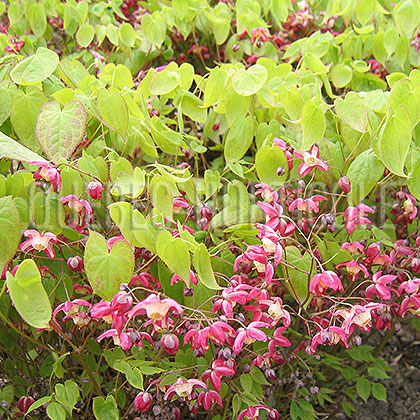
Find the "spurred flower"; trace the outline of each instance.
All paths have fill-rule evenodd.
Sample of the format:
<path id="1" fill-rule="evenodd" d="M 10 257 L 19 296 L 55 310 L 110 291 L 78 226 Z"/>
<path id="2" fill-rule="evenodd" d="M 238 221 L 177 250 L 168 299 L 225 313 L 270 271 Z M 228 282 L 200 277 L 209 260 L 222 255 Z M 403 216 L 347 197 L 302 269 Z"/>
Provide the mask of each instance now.
<path id="1" fill-rule="evenodd" d="M 221 359 L 216 359 L 212 364 L 212 368 L 205 371 L 202 376 L 203 380 L 210 379 L 211 384 L 217 392 L 220 392 L 222 384 L 221 378 L 225 376 L 231 376 L 235 375 L 236 371 L 233 367 L 227 366 Z"/>
<path id="2" fill-rule="evenodd" d="M 260 404 L 253 406 L 246 409 L 240 412 L 236 420 L 240 420 L 244 418 L 251 420 L 259 419 L 259 412 L 261 409 L 267 411 L 266 416 L 267 419 L 272 420 L 278 420 L 280 416 L 278 411 L 261 404 Z"/>
<path id="3" fill-rule="evenodd" d="M 76 272 L 81 272 L 83 269 L 83 261 L 81 257 L 79 256 L 72 256 L 67 259 L 67 265 L 71 271 Z"/>
<path id="4" fill-rule="evenodd" d="M 369 331 L 372 326 L 372 317 L 371 312 L 378 309 L 382 308 L 386 305 L 377 303 L 369 303 L 365 305 L 359 305 L 357 304 L 348 309 L 339 310 L 334 313 L 334 316 L 339 316 L 343 318 L 343 322 L 342 327 L 347 335 L 350 335 L 355 329 L 357 327 L 364 331 Z"/>
<path id="5" fill-rule="evenodd" d="M 381 276 L 382 271 L 378 271 L 373 275 L 372 279 L 374 283 L 368 286 L 365 292 L 366 298 L 371 299 L 374 294 L 385 300 L 391 300 L 391 291 L 396 292 L 396 290 L 387 285 L 398 277 L 395 275 L 387 275 Z"/>
<path id="6" fill-rule="evenodd" d="M 234 344 L 233 343 L 232 350 L 238 355 L 242 349 L 244 344 L 249 344 L 255 341 L 261 341 L 265 342 L 268 339 L 266 334 L 258 328 L 263 328 L 270 327 L 270 325 L 266 323 L 257 321 L 258 322 L 251 322 L 246 328 L 242 328 L 242 327 L 238 329 Z"/>
<path id="7" fill-rule="evenodd" d="M 287 144 L 283 139 L 278 138 L 274 137 L 276 138 L 273 138 L 274 143 L 283 151 L 287 160 L 287 164 L 290 172 L 293 168 L 293 159 L 292 148 L 289 146 Z"/>
<path id="8" fill-rule="evenodd" d="M 251 32 L 251 44 L 253 44 L 257 41 L 260 41 L 265 42 L 269 41 L 269 35 L 267 32 L 266 28 L 262 27 L 258 27 L 260 28 L 253 28 Z"/>
<path id="9" fill-rule="evenodd" d="M 164 400 L 171 400 L 176 395 L 183 398 L 187 401 L 191 399 L 191 395 L 194 388 L 206 388 L 206 384 L 200 380 L 194 379 L 188 379 L 186 382 L 183 378 L 178 378 L 176 382 L 168 388 L 164 396 Z"/>
<path id="10" fill-rule="evenodd" d="M 155 321 L 161 321 L 166 319 L 170 310 L 173 310 L 179 314 L 183 314 L 184 310 L 174 299 L 168 298 L 162 300 L 155 294 L 151 294 L 145 299 L 141 301 L 132 308 L 128 313 L 128 317 L 131 318 L 138 315 L 145 315 L 149 318 Z"/>
<path id="11" fill-rule="evenodd" d="M 35 230 L 31 229 L 24 231 L 24 236 L 29 238 L 20 245 L 19 249 L 26 253 L 29 250 L 33 249 L 37 251 L 44 251 L 46 255 L 50 258 L 54 258 L 55 256 L 54 250 L 52 244 L 53 243 L 57 242 L 57 238 L 55 234 L 49 232 L 42 234 Z"/>
<path id="12" fill-rule="evenodd" d="M 363 264 L 359 263 L 355 260 L 350 260 L 352 261 L 345 261 L 340 263 L 336 265 L 336 268 L 339 268 L 346 267 L 348 273 L 351 281 L 355 281 L 359 276 L 362 271 L 366 279 L 367 278 L 369 277 L 369 273 L 367 269 Z"/>
<path id="13" fill-rule="evenodd" d="M 329 200 L 325 197 L 320 195 L 315 195 L 310 198 L 306 199 L 299 198 L 290 203 L 289 208 L 288 206 L 289 211 L 293 211 L 294 209 L 298 209 L 299 211 L 307 213 L 308 212 L 313 211 L 316 213 L 320 212 L 319 211 L 318 202 Z"/>
<path id="14" fill-rule="evenodd" d="M 53 191 L 57 192 L 61 190 L 61 179 L 60 172 L 55 168 L 47 162 L 32 161 L 27 163 L 34 165 L 39 166 L 39 169 L 33 175 L 34 179 L 39 180 L 44 180 L 51 183 Z"/>
<path id="15" fill-rule="evenodd" d="M 210 410 L 211 406 L 216 403 L 221 407 L 223 407 L 223 405 L 221 397 L 218 392 L 210 390 L 210 391 L 200 393 L 197 400 L 198 405 L 202 404 L 204 409 L 206 410 Z"/>
<path id="16" fill-rule="evenodd" d="M 350 235 L 357 226 L 362 225 L 369 225 L 372 223 L 367 217 L 363 217 L 365 213 L 373 213 L 376 211 L 370 207 L 366 205 L 361 203 L 356 207 L 348 207 L 345 211 L 343 215 L 343 219 L 345 222 L 345 227 L 348 234 Z"/>
<path id="17" fill-rule="evenodd" d="M 314 169 L 317 168 L 325 172 L 327 172 L 329 169 L 328 165 L 321 159 L 319 157 L 320 152 L 319 147 L 317 143 L 314 143 L 311 148 L 309 152 L 305 151 L 295 150 L 294 155 L 298 158 L 303 160 L 298 169 L 298 173 L 301 178 L 308 174 Z"/>
<path id="18" fill-rule="evenodd" d="M 331 326 L 326 329 L 319 332 L 313 337 L 311 344 L 311 352 L 315 353 L 318 345 L 334 345 L 340 342 L 344 347 L 349 347 L 347 340 L 349 334 L 342 328 L 334 326 Z"/>
<path id="19" fill-rule="evenodd" d="M 342 292 L 344 291 L 343 286 L 340 279 L 335 272 L 331 271 L 323 271 L 325 272 L 314 275 L 310 282 L 310 286 L 309 287 L 310 293 L 315 294 L 321 296 L 327 288 L 332 289 L 335 293 L 338 289 Z"/>

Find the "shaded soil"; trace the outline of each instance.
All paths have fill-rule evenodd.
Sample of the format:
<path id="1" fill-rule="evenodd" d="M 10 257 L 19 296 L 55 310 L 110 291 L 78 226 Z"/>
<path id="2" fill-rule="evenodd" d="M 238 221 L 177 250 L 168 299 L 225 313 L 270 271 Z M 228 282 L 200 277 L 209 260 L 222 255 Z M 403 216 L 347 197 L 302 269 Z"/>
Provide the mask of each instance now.
<path id="1" fill-rule="evenodd" d="M 386 345 L 381 354 L 384 359 L 394 371 L 388 373 L 391 378 L 379 381 L 386 387 L 387 393 L 387 403 L 379 401 L 372 397 L 365 403 L 359 398 L 354 404 L 356 409 L 351 418 L 353 420 L 375 420 L 379 419 L 390 420 L 403 420 L 420 419 L 420 334 L 413 326 L 407 326 L 392 337 Z M 339 420 L 350 419 L 344 414 L 336 414 L 330 419 Z"/>

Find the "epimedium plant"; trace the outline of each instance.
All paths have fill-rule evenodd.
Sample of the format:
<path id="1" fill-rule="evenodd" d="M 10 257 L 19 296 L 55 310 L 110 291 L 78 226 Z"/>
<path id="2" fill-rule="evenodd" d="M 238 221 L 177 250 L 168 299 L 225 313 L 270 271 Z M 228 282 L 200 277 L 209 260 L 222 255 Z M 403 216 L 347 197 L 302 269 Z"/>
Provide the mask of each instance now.
<path id="1" fill-rule="evenodd" d="M 389 337 L 413 316 L 420 315 L 418 223 L 416 201 L 420 199 L 419 140 L 418 1 L 335 1 L 329 2 L 255 1 L 219 2 L 180 0 L 171 2 L 17 2 L 3 3 L 2 66 L 0 72 L 0 206 L 1 232 L 0 328 L 1 370 L 0 407 L 6 418 L 165 419 L 197 418 L 234 419 L 314 419 L 340 409 L 351 415 L 355 398 L 386 400 L 386 389 L 378 380 L 388 378 L 389 368 L 379 356 Z"/>

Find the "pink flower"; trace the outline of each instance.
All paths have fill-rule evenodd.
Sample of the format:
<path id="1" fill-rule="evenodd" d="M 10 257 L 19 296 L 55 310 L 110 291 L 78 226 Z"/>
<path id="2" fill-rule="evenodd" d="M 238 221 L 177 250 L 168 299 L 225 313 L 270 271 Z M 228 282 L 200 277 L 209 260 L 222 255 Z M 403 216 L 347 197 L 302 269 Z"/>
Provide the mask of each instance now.
<path id="1" fill-rule="evenodd" d="M 221 407 L 223 407 L 221 396 L 215 391 L 210 390 L 212 391 L 202 392 L 201 392 L 198 397 L 197 403 L 200 405 L 202 404 L 205 410 L 210 410 L 211 406 L 216 403 Z"/>
<path id="2" fill-rule="evenodd" d="M 287 144 L 284 140 L 274 137 L 276 138 L 273 138 L 274 143 L 283 151 L 287 160 L 288 168 L 290 172 L 293 168 L 293 155 L 292 153 L 293 149 L 289 146 Z"/>
<path id="3" fill-rule="evenodd" d="M 176 382 L 171 386 L 169 387 L 164 396 L 165 400 L 171 399 L 176 395 L 183 398 L 188 401 L 191 399 L 191 395 L 194 388 L 206 388 L 206 384 L 200 380 L 194 379 L 190 379 L 186 381 L 182 378 L 178 378 Z"/>
<path id="4" fill-rule="evenodd" d="M 343 215 L 343 219 L 345 222 L 345 227 L 348 234 L 350 235 L 357 226 L 362 225 L 368 225 L 372 223 L 368 218 L 364 217 L 364 213 L 374 213 L 375 210 L 368 206 L 360 203 L 357 207 L 348 207 L 345 211 Z"/>
<path id="5" fill-rule="evenodd" d="M 379 271 L 374 274 L 372 279 L 374 283 L 368 286 L 365 292 L 366 298 L 371 299 L 374 294 L 385 300 L 391 300 L 391 291 L 397 292 L 392 288 L 386 285 L 394 280 L 398 277 L 394 275 L 387 275 L 381 276 L 382 272 L 383 271 Z"/>
<path id="6" fill-rule="evenodd" d="M 29 238 L 20 245 L 19 249 L 24 252 L 33 249 L 39 251 L 44 251 L 47 256 L 52 259 L 55 255 L 52 243 L 57 242 L 57 238 L 55 234 L 49 232 L 42 234 L 35 230 L 27 230 L 23 232 L 25 237 Z"/>
<path id="7" fill-rule="evenodd" d="M 304 161 L 299 165 L 298 172 L 299 176 L 303 177 L 308 174 L 313 170 L 311 169 L 317 168 L 325 172 L 327 172 L 329 169 L 328 165 L 321 159 L 320 160 L 319 155 L 320 151 L 317 142 L 311 146 L 311 147 L 309 152 L 296 150 L 294 151 L 294 155 L 298 158 Z"/>
<path id="8" fill-rule="evenodd" d="M 134 306 L 128 313 L 128 317 L 131 318 L 138 315 L 145 315 L 149 318 L 155 321 L 162 321 L 166 319 L 168 315 L 168 312 L 172 309 L 180 315 L 185 311 L 182 308 L 174 299 L 168 298 L 162 300 L 155 294 L 151 294 L 145 299 Z"/>
<path id="9" fill-rule="evenodd" d="M 226 323 L 222 321 L 218 321 L 211 325 L 200 330 L 195 329 L 191 329 L 185 334 L 184 339 L 184 345 L 189 341 L 191 341 L 191 345 L 193 349 L 201 349 L 206 353 L 208 349 L 208 341 L 209 339 L 217 345 L 219 345 L 225 342 L 227 334 L 233 335 L 235 331 L 231 326 Z"/>
<path id="10" fill-rule="evenodd" d="M 266 411 L 267 411 L 266 418 L 269 420 L 278 420 L 280 416 L 278 411 L 261 404 L 260 404 L 253 406 L 246 409 L 240 412 L 236 420 L 240 420 L 245 417 L 248 419 L 259 419 L 259 411 L 262 409 Z"/>
<path id="11" fill-rule="evenodd" d="M 345 261 L 340 263 L 336 265 L 336 268 L 339 268 L 346 267 L 348 273 L 351 281 L 355 281 L 362 271 L 365 277 L 365 278 L 369 277 L 369 273 L 367 269 L 363 264 L 359 263 L 355 260 L 350 260 L 352 261 Z"/>
<path id="12" fill-rule="evenodd" d="M 224 376 L 231 376 L 235 375 L 236 371 L 235 369 L 224 364 L 220 359 L 216 359 L 212 364 L 212 369 L 208 369 L 203 373 L 202 377 L 204 381 L 210 378 L 210 381 L 215 390 L 219 392 L 221 391 L 222 382 L 221 379 Z"/>
<path id="13" fill-rule="evenodd" d="M 321 296 L 327 288 L 332 289 L 335 293 L 338 289 L 342 292 L 344 291 L 343 286 L 340 279 L 335 272 L 331 271 L 324 271 L 323 273 L 317 274 L 311 279 L 309 289 L 310 293 L 315 294 Z"/>
<path id="14" fill-rule="evenodd" d="M 78 214 L 78 221 L 73 220 L 68 224 L 79 233 L 83 233 L 84 229 L 86 229 L 88 225 L 91 221 L 91 216 L 93 211 L 88 201 L 83 199 L 79 199 L 76 195 L 72 194 L 61 198 L 61 202 L 66 205 L 72 210 Z"/>
<path id="15" fill-rule="evenodd" d="M 376 309 L 383 308 L 385 305 L 377 303 L 369 303 L 365 305 L 355 305 L 349 309 L 338 310 L 334 314 L 334 316 L 339 316 L 343 318 L 343 322 L 342 327 L 347 335 L 350 335 L 354 330 L 357 327 L 364 331 L 369 331 L 372 326 L 372 319 L 371 312 Z"/>
<path id="16" fill-rule="evenodd" d="M 175 197 L 173 200 L 173 207 L 174 213 L 178 213 L 182 207 L 187 209 L 190 208 L 190 205 L 186 199 L 178 197 Z"/>
<path id="17" fill-rule="evenodd" d="M 251 32 L 251 44 L 253 44 L 257 41 L 259 40 L 260 41 L 265 42 L 269 41 L 269 34 L 267 34 L 267 30 L 263 27 L 258 27 L 260 28 L 253 28 Z"/>
<path id="18" fill-rule="evenodd" d="M 315 213 L 319 213 L 319 208 L 317 204 L 319 202 L 329 200 L 325 197 L 320 195 L 315 195 L 310 198 L 306 199 L 299 198 L 293 201 L 288 207 L 289 211 L 292 211 L 297 208 L 299 211 L 304 212 L 310 212 L 312 209 Z"/>
<path id="19" fill-rule="evenodd" d="M 141 412 L 147 412 L 151 406 L 153 402 L 153 399 L 151 394 L 147 392 L 141 392 L 135 397 L 134 402 L 134 406 L 136 411 Z"/>
<path id="20" fill-rule="evenodd" d="M 264 342 L 268 340 L 267 335 L 262 331 L 258 329 L 261 328 L 270 327 L 270 325 L 266 323 L 256 321 L 258 322 L 251 322 L 246 328 L 242 328 L 242 327 L 238 329 L 234 344 L 233 343 L 232 350 L 236 353 L 234 354 L 239 354 L 242 349 L 244 344 L 250 344 L 257 340 L 258 341 L 262 341 Z"/>
<path id="21" fill-rule="evenodd" d="M 196 275 L 195 274 L 191 269 L 190 271 L 190 282 L 196 285 L 198 284 L 198 280 Z M 179 276 L 180 275 L 174 274 L 171 279 L 170 284 L 172 285 L 176 283 L 180 280 L 184 280 Z"/>
<path id="22" fill-rule="evenodd" d="M 342 328 L 334 326 L 331 326 L 326 329 L 319 332 L 313 337 L 311 344 L 311 352 L 315 353 L 318 345 L 334 345 L 341 342 L 342 346 L 349 347 L 347 340 L 349 334 Z"/>
<path id="23" fill-rule="evenodd" d="M 74 324 L 78 326 L 78 327 L 82 327 L 86 325 L 90 322 L 91 318 L 87 312 L 82 309 L 85 308 L 91 308 L 92 304 L 82 299 L 76 299 L 72 301 L 67 301 L 57 306 L 53 312 L 52 318 L 56 323 L 56 317 L 60 312 L 64 312 L 65 315 L 62 320 L 66 322 L 73 319 Z"/>
<path id="24" fill-rule="evenodd" d="M 344 250 L 346 250 L 352 254 L 353 254 L 357 252 L 364 254 L 365 250 L 363 246 L 360 242 L 355 241 L 355 242 L 350 243 L 348 242 L 342 243 L 344 244 L 340 247 Z"/>
<path id="25" fill-rule="evenodd" d="M 53 191 L 57 192 L 61 190 L 61 179 L 60 172 L 47 162 L 31 161 L 29 164 L 35 165 L 41 167 L 33 175 L 34 179 L 39 180 L 44 180 L 52 183 Z"/>
<path id="26" fill-rule="evenodd" d="M 268 345 L 269 354 L 273 357 L 274 355 L 275 357 L 275 346 L 288 347 L 292 346 L 290 340 L 282 335 L 283 333 L 286 329 L 286 327 L 278 327 L 274 332 L 274 333 Z"/>
<path id="27" fill-rule="evenodd" d="M 74 272 L 81 272 L 83 269 L 83 261 L 81 257 L 79 256 L 72 256 L 74 257 L 69 257 L 67 260 L 67 265 L 70 270 Z"/>

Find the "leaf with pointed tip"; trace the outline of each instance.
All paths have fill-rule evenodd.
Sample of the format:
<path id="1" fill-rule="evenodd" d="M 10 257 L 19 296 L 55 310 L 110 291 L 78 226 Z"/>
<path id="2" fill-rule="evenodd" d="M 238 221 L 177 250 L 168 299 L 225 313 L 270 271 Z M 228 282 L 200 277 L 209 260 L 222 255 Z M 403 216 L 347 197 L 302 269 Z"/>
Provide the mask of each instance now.
<path id="1" fill-rule="evenodd" d="M 115 92 L 111 93 L 105 89 L 101 89 L 98 93 L 97 97 L 98 109 L 104 121 L 107 125 L 115 130 L 124 137 L 126 134 L 128 128 L 129 114 L 127 105 L 124 99 L 119 93 Z"/>
<path id="2" fill-rule="evenodd" d="M 116 241 L 109 252 L 106 240 L 98 233 L 90 231 L 89 238 L 86 244 L 85 255 L 85 269 L 89 282 L 95 293 L 105 300 L 110 301 L 120 289 L 120 285 L 124 283 L 129 283 L 134 270 L 134 255 L 131 247 L 126 241 L 122 240 Z"/>
<path id="3" fill-rule="evenodd" d="M 50 102 L 44 105 L 37 121 L 36 128 L 36 136 L 39 143 L 48 157 L 55 162 L 58 162 L 60 158 L 69 159 L 76 147 L 82 139 L 86 129 L 87 115 L 85 108 L 81 101 L 77 100 L 67 103 L 62 110 L 58 101 Z"/>
<path id="4" fill-rule="evenodd" d="M 0 157 L 3 157 L 16 160 L 29 162 L 33 161 L 40 162 L 45 162 L 46 160 L 42 157 L 36 153 L 17 142 L 6 135 L 0 131 Z"/>
<path id="5" fill-rule="evenodd" d="M 362 133 L 366 131 L 367 119 L 367 112 L 363 103 L 361 99 L 357 93 L 353 92 L 349 92 L 345 97 L 345 99 L 337 98 L 334 102 L 335 107 L 336 111 L 342 120 L 353 129 Z"/>
<path id="6" fill-rule="evenodd" d="M 0 241 L 1 245 L 0 250 L 0 270 L 2 270 L 6 264 L 10 261 L 18 248 L 21 236 L 21 220 L 18 209 L 10 196 L 0 198 L 0 223 L 1 227 L 0 232 Z"/>
<path id="7" fill-rule="evenodd" d="M 28 259 L 23 261 L 20 265 L 14 277 L 9 271 L 7 274 L 7 284 L 14 306 L 22 318 L 30 325 L 36 328 L 47 328 L 52 315 L 52 310 L 50 302 L 41 280 L 41 275 L 37 266 L 33 260 Z"/>

